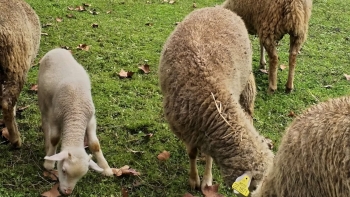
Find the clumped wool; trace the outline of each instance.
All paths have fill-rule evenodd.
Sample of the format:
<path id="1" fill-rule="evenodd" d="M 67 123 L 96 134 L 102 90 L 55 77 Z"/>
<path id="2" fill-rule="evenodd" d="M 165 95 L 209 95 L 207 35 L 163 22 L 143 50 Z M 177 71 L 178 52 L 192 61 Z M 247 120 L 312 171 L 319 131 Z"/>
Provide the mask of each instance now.
<path id="1" fill-rule="evenodd" d="M 294 72 L 296 64 L 296 58 L 299 51 L 307 36 L 308 28 L 308 24 L 311 14 L 312 4 L 312 0 L 276 0 L 272 1 L 264 0 L 227 0 L 223 3 L 223 7 L 228 9 L 234 12 L 242 18 L 250 34 L 258 35 L 261 47 L 261 58 L 260 62 L 261 68 L 265 68 L 264 48 L 266 49 L 269 59 L 269 92 L 274 92 L 277 88 L 277 80 L 278 56 L 276 46 L 279 40 L 281 40 L 285 34 L 290 34 L 289 69 L 288 80 L 286 84 L 286 91 L 289 92 L 294 88 L 293 82 L 294 78 Z"/>
<path id="2" fill-rule="evenodd" d="M 350 96 L 330 100 L 316 105 L 308 109 L 301 115 L 296 118 L 289 127 L 283 137 L 278 151 L 275 157 L 273 164 L 269 167 L 261 185 L 251 197 L 285 197 L 289 196 L 298 197 L 314 197 L 318 196 L 327 197 L 345 197 L 349 196 L 350 190 L 350 139 Z"/>
<path id="3" fill-rule="evenodd" d="M 24 84 L 26 80 L 27 74 L 37 54 L 40 43 L 41 29 L 39 19 L 34 10 L 23 0 L 0 0 L 0 104 L 2 109 L 4 121 L 9 133 L 9 140 L 14 147 L 21 147 L 21 140 L 15 118 L 15 107 Z"/>
<path id="4" fill-rule="evenodd" d="M 226 183 L 230 187 L 236 178 L 246 172 L 253 172 L 253 186 L 259 182 L 267 166 L 272 162 L 273 154 L 263 142 L 263 138 L 255 129 L 243 110 L 242 105 L 248 111 L 253 109 L 253 104 L 255 96 L 255 85 L 252 73 L 252 50 L 247 31 L 241 18 L 229 10 L 220 7 L 199 9 L 189 14 L 175 29 L 166 41 L 161 54 L 159 69 L 159 76 L 160 84 L 163 95 L 164 114 L 172 130 L 186 145 L 190 160 L 191 167 L 190 174 L 190 187 L 199 186 L 199 179 L 196 167 L 195 160 L 197 153 L 197 149 L 201 149 L 205 154 L 211 156 L 219 167 Z M 204 184 L 211 184 L 211 172 L 204 174 Z M 212 169 L 210 164 L 207 169 Z M 247 102 L 244 106 L 241 102 Z M 226 121 L 221 116 L 225 117 Z"/>

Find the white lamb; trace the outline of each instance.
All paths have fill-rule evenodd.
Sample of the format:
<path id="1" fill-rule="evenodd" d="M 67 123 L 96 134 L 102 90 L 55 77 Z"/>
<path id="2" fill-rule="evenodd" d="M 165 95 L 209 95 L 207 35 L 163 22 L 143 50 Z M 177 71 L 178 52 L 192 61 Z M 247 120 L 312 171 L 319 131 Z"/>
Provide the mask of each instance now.
<path id="1" fill-rule="evenodd" d="M 96 133 L 96 122 L 94 105 L 92 100 L 89 76 L 84 69 L 73 57 L 68 50 L 61 49 L 53 49 L 46 54 L 40 61 L 38 84 L 38 97 L 42 120 L 42 127 L 45 134 L 45 148 L 46 154 L 44 166 L 47 170 L 53 170 L 56 161 L 58 161 L 57 166 L 60 184 L 59 188 L 63 194 L 71 194 L 78 180 L 84 176 L 87 172 L 89 167 L 106 175 L 113 175 L 112 171 L 103 155 Z M 84 136 L 87 135 L 89 148 L 98 161 L 98 166 L 86 152 L 84 148 Z M 61 152 L 56 154 L 56 148 L 62 136 L 61 148 Z"/>

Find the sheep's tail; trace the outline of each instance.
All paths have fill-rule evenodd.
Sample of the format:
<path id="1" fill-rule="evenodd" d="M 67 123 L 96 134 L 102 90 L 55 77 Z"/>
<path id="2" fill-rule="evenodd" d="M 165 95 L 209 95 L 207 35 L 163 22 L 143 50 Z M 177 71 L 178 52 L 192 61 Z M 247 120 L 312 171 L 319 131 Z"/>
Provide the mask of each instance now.
<path id="1" fill-rule="evenodd" d="M 308 23 L 311 13 L 311 7 L 312 2 L 308 0 L 304 1 L 300 0 L 290 0 L 290 3 L 286 3 L 285 6 L 284 10 L 285 16 L 285 27 L 289 34 L 300 37 L 305 37 L 306 39 L 306 35 L 308 30 Z"/>

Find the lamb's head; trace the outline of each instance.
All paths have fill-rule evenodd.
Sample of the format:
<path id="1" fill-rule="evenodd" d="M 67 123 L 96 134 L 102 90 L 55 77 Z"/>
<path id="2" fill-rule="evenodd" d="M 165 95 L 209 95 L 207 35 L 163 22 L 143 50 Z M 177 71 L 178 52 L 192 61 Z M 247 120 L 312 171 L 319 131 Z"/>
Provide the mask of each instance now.
<path id="1" fill-rule="evenodd" d="M 78 150 L 64 150 L 57 154 L 51 156 L 47 156 L 43 159 L 57 161 L 57 165 L 59 182 L 59 188 L 60 192 L 66 195 L 71 194 L 76 184 L 88 171 L 89 167 L 99 172 L 104 170 L 98 166 L 84 150 Z"/>

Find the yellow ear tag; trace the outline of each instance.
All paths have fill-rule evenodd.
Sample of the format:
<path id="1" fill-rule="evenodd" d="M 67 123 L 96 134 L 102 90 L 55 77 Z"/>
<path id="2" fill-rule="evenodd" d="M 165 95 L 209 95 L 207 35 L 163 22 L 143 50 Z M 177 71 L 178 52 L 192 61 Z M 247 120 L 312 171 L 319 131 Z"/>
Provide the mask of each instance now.
<path id="1" fill-rule="evenodd" d="M 237 192 L 241 193 L 244 196 L 248 196 L 249 194 L 249 190 L 248 188 L 250 184 L 250 177 L 248 175 L 244 175 L 242 179 L 238 180 L 232 184 L 232 188 L 237 195 Z"/>

